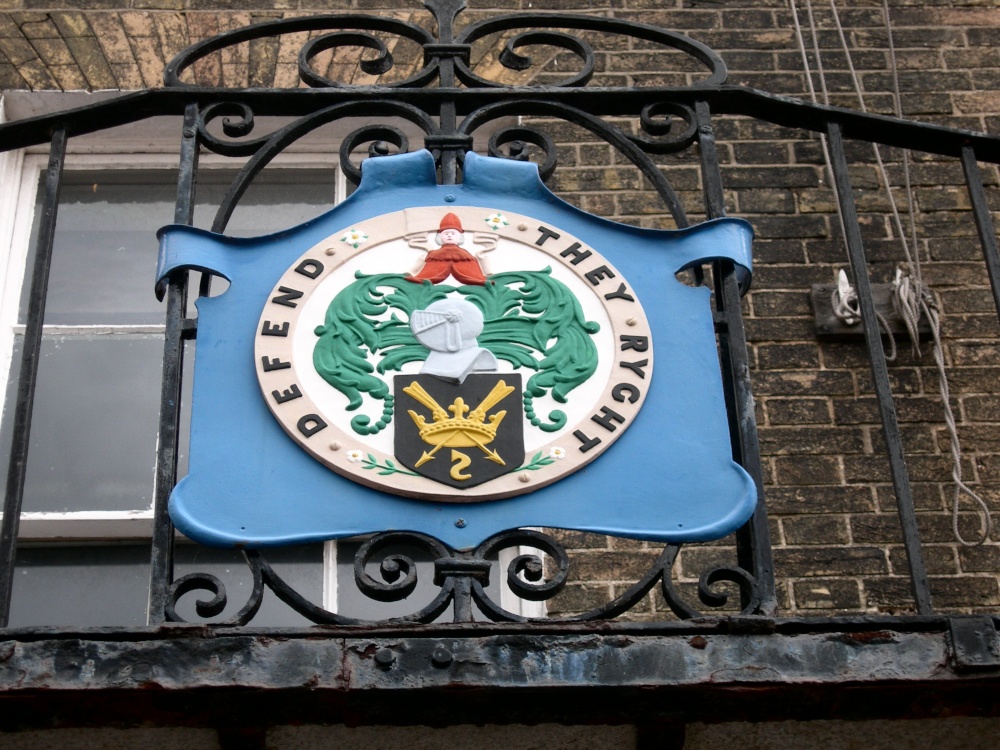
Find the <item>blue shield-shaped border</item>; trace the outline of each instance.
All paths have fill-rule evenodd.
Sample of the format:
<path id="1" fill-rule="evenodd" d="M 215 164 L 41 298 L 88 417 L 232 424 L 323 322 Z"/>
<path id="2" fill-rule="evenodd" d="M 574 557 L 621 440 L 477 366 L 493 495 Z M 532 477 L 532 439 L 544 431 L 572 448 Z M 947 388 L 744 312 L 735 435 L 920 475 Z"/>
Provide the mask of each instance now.
<path id="1" fill-rule="evenodd" d="M 717 258 L 731 259 L 748 280 L 751 264 L 751 227 L 740 219 L 719 219 L 674 232 L 625 226 L 583 212 L 560 200 L 541 183 L 534 165 L 467 154 L 462 185 L 437 186 L 433 156 L 423 152 L 366 160 L 360 188 L 344 203 L 306 224 L 264 238 L 232 238 L 176 224 L 160 230 L 159 282 L 178 269 L 199 269 L 225 277 L 231 286 L 218 297 L 198 299 L 198 334 L 193 386 L 189 472 L 172 491 L 169 511 L 176 527 L 189 537 L 204 544 L 255 548 L 327 540 L 392 529 L 427 533 L 458 549 L 472 547 L 501 530 L 527 526 L 555 527 L 665 542 L 705 541 L 730 534 L 751 516 L 757 499 L 753 480 L 733 460 L 708 288 L 687 286 L 674 277 L 680 270 Z M 385 213 L 386 208 L 496 206 L 561 227 L 596 248 L 628 279 L 649 320 L 658 360 L 641 410 L 625 433 L 594 462 L 561 480 L 530 493 L 491 502 L 458 505 L 392 495 L 343 478 L 316 461 L 286 434 L 265 405 L 254 370 L 254 340 L 263 304 L 283 273 L 307 249 L 339 230 Z"/>

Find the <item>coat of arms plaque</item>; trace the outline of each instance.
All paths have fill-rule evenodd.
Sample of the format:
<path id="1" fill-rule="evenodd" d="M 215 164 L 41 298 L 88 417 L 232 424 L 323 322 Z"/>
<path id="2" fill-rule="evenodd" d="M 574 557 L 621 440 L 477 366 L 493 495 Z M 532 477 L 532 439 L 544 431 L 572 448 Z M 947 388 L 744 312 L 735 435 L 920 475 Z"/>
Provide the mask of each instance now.
<path id="1" fill-rule="evenodd" d="M 749 273 L 751 230 L 741 219 L 722 219 L 672 233 L 624 226 L 583 213 L 556 198 L 542 185 L 532 164 L 467 155 L 462 185 L 436 186 L 431 154 L 420 152 L 365 161 L 362 183 L 351 199 L 305 225 L 263 238 L 235 239 L 176 225 L 161 231 L 160 279 L 177 268 L 199 268 L 227 277 L 232 285 L 220 296 L 200 300 L 189 471 L 171 496 L 171 515 L 182 532 L 203 543 L 267 546 L 396 529 L 428 533 L 457 548 L 473 546 L 498 531 L 519 526 L 553 526 L 666 541 L 696 540 L 722 536 L 743 524 L 755 505 L 754 485 L 732 460 L 708 291 L 678 281 L 677 272 L 716 257 L 729 258 Z"/>

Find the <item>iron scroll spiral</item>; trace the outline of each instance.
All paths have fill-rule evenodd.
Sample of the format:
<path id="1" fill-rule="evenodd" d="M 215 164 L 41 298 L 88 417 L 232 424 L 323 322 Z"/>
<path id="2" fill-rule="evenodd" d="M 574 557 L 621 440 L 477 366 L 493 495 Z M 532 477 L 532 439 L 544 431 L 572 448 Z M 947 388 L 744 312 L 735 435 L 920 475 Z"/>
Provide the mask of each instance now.
<path id="1" fill-rule="evenodd" d="M 630 141 L 644 154 L 667 154 L 682 151 L 690 146 L 696 139 L 697 121 L 694 110 L 686 105 L 674 102 L 661 102 L 647 105 L 642 111 L 640 117 L 640 126 L 643 132 L 655 137 L 649 138 L 628 134 L 616 129 L 590 130 L 600 135 L 611 133 L 614 137 L 606 139 L 614 146 L 626 139 Z M 501 128 L 490 136 L 487 153 L 491 156 L 523 161 L 528 159 L 527 143 L 536 146 L 542 154 L 538 164 L 539 176 L 545 181 L 553 174 L 557 164 L 555 143 L 549 135 L 538 129 L 523 125 Z M 660 192 L 664 200 L 677 200 L 672 190 Z M 653 175 L 658 172 L 654 164 L 650 164 L 643 171 Z M 640 155 L 631 152 L 629 159 L 641 159 Z M 481 127 L 482 121 L 472 121 L 474 127 Z M 683 129 L 678 131 L 677 122 L 683 123 Z M 574 117 L 583 118 L 583 113 L 574 113 Z M 502 146 L 509 146 L 506 153 L 502 150 Z M 481 110 L 478 116 L 483 117 L 485 113 Z M 553 105 L 552 114 L 557 113 Z"/>
<path id="2" fill-rule="evenodd" d="M 427 114 L 412 105 L 390 100 L 373 100 L 369 101 L 350 101 L 324 108 L 291 123 L 265 137 L 240 145 L 224 144 L 220 152 L 237 151 L 242 155 L 252 155 L 234 179 L 222 201 L 213 223 L 212 231 L 223 232 L 238 202 L 253 181 L 272 160 L 292 144 L 322 126 L 340 119 L 352 117 L 392 117 L 411 122 L 429 134 L 437 132 L 437 126 Z M 354 131 L 344 141 L 351 147 L 341 149 L 341 168 L 350 179 L 358 179 L 361 173 L 350 161 L 350 151 L 358 145 L 367 141 L 390 142 L 404 152 L 408 147 L 406 136 L 396 127 L 373 124 Z M 232 133 L 247 135 L 253 128 L 252 111 L 242 105 L 229 105 L 218 105 L 210 113 L 215 116 L 238 111 L 243 114 L 243 121 L 229 125 Z M 219 149 L 219 139 L 206 140 L 203 125 L 199 134 L 207 147 L 213 150 Z M 374 149 L 371 155 L 377 155 L 378 149 Z"/>
<path id="3" fill-rule="evenodd" d="M 342 47 L 358 47 L 377 50 L 376 58 L 362 58 L 358 65 L 366 74 L 377 75 L 385 73 L 393 67 L 393 57 L 382 40 L 368 34 L 343 32 L 338 32 L 321 36 L 311 40 L 301 48 L 298 59 L 300 78 L 313 88 L 338 87 L 346 85 L 318 74 L 311 66 L 313 59 L 323 51 L 332 50 Z"/>
<path id="4" fill-rule="evenodd" d="M 694 110 L 689 106 L 675 102 L 664 101 L 652 103 L 644 107 L 640 114 L 639 124 L 643 132 L 655 138 L 645 138 L 638 136 L 629 136 L 631 140 L 645 152 L 659 154 L 676 153 L 689 147 L 697 137 L 698 122 Z M 685 126 L 678 132 L 676 125 L 679 120 Z"/>
<path id="5" fill-rule="evenodd" d="M 164 84 L 168 87 L 190 87 L 196 85 L 181 80 L 181 76 L 195 64 L 224 49 L 252 41 L 305 32 L 327 31 L 332 32 L 308 41 L 298 55 L 299 74 L 302 81 L 313 87 L 337 87 L 349 85 L 328 79 L 311 68 L 311 61 L 321 51 L 347 46 L 374 49 L 379 53 L 374 59 L 362 60 L 361 65 L 363 71 L 373 74 L 385 73 L 393 67 L 392 57 L 381 40 L 365 32 L 382 32 L 412 41 L 421 46 L 433 44 L 435 38 L 420 26 L 385 17 L 351 14 L 339 15 L 322 15 L 287 19 L 256 24 L 206 39 L 187 48 L 172 59 L 164 69 Z M 393 88 L 426 86 L 437 75 L 437 60 L 431 59 L 422 68 L 403 80 L 381 84 Z"/>
<path id="6" fill-rule="evenodd" d="M 669 180 L 632 136 L 599 118 L 573 107 L 559 103 L 534 100 L 522 100 L 486 105 L 471 113 L 458 127 L 460 133 L 470 134 L 489 121 L 504 117 L 530 115 L 556 117 L 580 126 L 603 139 L 635 165 L 650 182 L 669 210 L 678 227 L 689 227 L 689 220 Z M 682 135 L 683 141 L 671 142 L 669 148 L 678 151 L 693 142 L 696 133 L 689 126 Z M 545 148 L 551 143 L 551 139 L 540 138 L 533 142 Z M 544 166 L 548 169 L 547 158 Z M 695 121 L 692 113 L 691 122 Z"/>
<path id="7" fill-rule="evenodd" d="M 554 172 L 556 165 L 556 146 L 552 138 L 542 131 L 524 126 L 514 126 L 499 130 L 490 137 L 488 145 L 488 152 L 490 156 L 521 161 L 527 161 L 529 157 L 527 143 L 538 147 L 541 152 L 541 161 L 538 165 L 539 175 L 543 180 L 548 179 Z M 507 152 L 503 151 L 503 146 L 507 146 Z"/>
<path id="8" fill-rule="evenodd" d="M 534 63 L 531 58 L 519 54 L 515 51 L 520 47 L 543 45 L 568 51 L 576 55 L 582 61 L 581 70 L 574 75 L 555 84 L 562 87 L 581 86 L 589 82 L 594 74 L 596 59 L 592 47 L 581 39 L 562 32 L 544 31 L 527 31 L 519 34 L 508 41 L 499 56 L 499 60 L 503 66 L 509 69 L 522 71 L 530 69 Z M 473 74 L 466 66 L 460 65 L 457 72 L 461 80 L 468 85 L 497 85 Z"/>
<path id="9" fill-rule="evenodd" d="M 501 551 L 515 549 L 518 553 L 502 572 L 504 584 L 519 598 L 537 602 L 550 601 L 566 588 L 570 572 L 570 559 L 562 545 L 550 535 L 531 529 L 517 529 L 496 534 L 471 552 L 458 552 L 428 535 L 412 532 L 388 532 L 372 536 L 356 552 L 353 567 L 355 585 L 364 596 L 378 602 L 403 602 L 415 592 L 419 577 L 417 559 L 432 560 L 433 582 L 438 588 L 431 601 L 409 614 L 385 620 L 373 620 L 342 615 L 310 601 L 285 582 L 258 550 L 243 552 L 253 579 L 252 592 L 238 612 L 225 620 L 208 623 L 214 626 L 246 625 L 255 617 L 262 603 L 265 587 L 294 611 L 313 623 L 346 626 L 385 624 L 425 624 L 437 621 L 452 607 L 454 622 L 468 621 L 473 603 L 483 619 L 495 622 L 578 622 L 613 619 L 631 611 L 658 585 L 666 603 L 676 617 L 683 620 L 708 616 L 687 602 L 674 585 L 672 573 L 681 547 L 668 544 L 640 579 L 614 599 L 588 611 L 570 616 L 530 618 L 508 610 L 490 594 L 487 585 L 491 569 L 497 569 Z M 739 615 L 757 614 L 761 603 L 752 574 L 738 567 L 723 566 L 709 569 L 701 575 L 697 589 L 698 598 L 706 607 L 719 608 L 728 604 L 728 596 L 716 588 L 722 581 L 737 586 L 743 605 Z M 212 574 L 197 573 L 184 576 L 173 584 L 167 610 L 168 622 L 185 622 L 176 610 L 180 598 L 198 590 L 210 595 L 195 602 L 196 614 L 205 619 L 219 616 L 228 604 L 224 584 Z M 374 564 L 378 577 L 370 572 Z"/>
<path id="10" fill-rule="evenodd" d="M 248 136 L 256 128 L 253 110 L 250 106 L 241 102 L 229 101 L 210 104 L 200 111 L 197 123 L 199 142 L 213 152 L 224 156 L 235 157 L 251 156 L 267 143 L 268 136 L 245 140 L 235 140 Z M 224 135 L 233 140 L 223 140 L 210 131 L 210 123 L 222 117 L 222 130 Z"/>
<path id="11" fill-rule="evenodd" d="M 487 560 L 499 556 L 499 550 L 514 547 L 525 547 L 534 548 L 549 556 L 554 561 L 552 577 L 548 581 L 544 580 L 545 567 L 543 558 L 535 553 L 520 554 L 509 563 L 506 573 L 506 583 L 516 596 L 531 601 L 544 601 L 551 598 L 563 590 L 567 581 L 570 564 L 568 555 L 563 547 L 550 536 L 534 530 L 520 529 L 495 535 L 481 544 L 472 555 L 478 559 Z M 478 604 L 492 608 L 493 602 L 489 600 L 484 589 L 479 585 L 476 590 Z"/>
<path id="12" fill-rule="evenodd" d="M 547 85 L 561 87 L 574 87 L 586 85 L 593 76 L 595 62 L 593 48 L 589 43 L 561 30 L 592 31 L 604 35 L 619 35 L 654 43 L 686 54 L 708 69 L 708 75 L 697 82 L 706 85 L 720 85 L 725 82 L 727 75 L 725 63 L 714 50 L 682 34 L 646 24 L 601 17 L 534 13 L 501 16 L 473 24 L 463 29 L 455 41 L 460 44 L 470 45 L 489 36 L 530 26 L 536 28 L 516 35 L 507 42 L 499 56 L 499 60 L 504 67 L 515 70 L 525 70 L 532 66 L 532 59 L 519 54 L 516 49 L 530 45 L 545 45 L 570 52 L 581 61 L 581 69 L 570 77 Z M 464 61 L 458 60 L 455 75 L 466 85 L 472 87 L 498 87 L 504 84 L 478 76 Z"/>
<path id="13" fill-rule="evenodd" d="M 177 613 L 177 604 L 186 594 L 197 591 L 210 593 L 212 598 L 198 598 L 195 603 L 195 610 L 199 617 L 210 618 L 220 615 L 228 604 L 228 597 L 224 584 L 216 576 L 206 573 L 192 573 L 179 578 L 171 585 L 165 613 L 167 622 L 187 622 Z M 253 579 L 253 584 L 250 595 L 239 611 L 225 621 L 211 623 L 219 626 L 244 625 L 251 621 L 259 610 L 263 600 L 265 581 L 263 568 L 250 556 L 245 556 Z"/>
<path id="14" fill-rule="evenodd" d="M 355 187 L 361 182 L 361 169 L 351 161 L 351 155 L 361 144 L 369 143 L 368 152 L 368 158 L 390 155 L 390 146 L 395 147 L 396 153 L 407 153 L 409 149 L 409 143 L 406 135 L 398 128 L 388 125 L 368 125 L 353 131 L 344 138 L 339 151 L 340 166 L 346 177 Z"/>
<path id="15" fill-rule="evenodd" d="M 504 41 L 497 59 L 507 69 L 526 70 L 534 66 L 533 59 L 518 50 L 542 46 L 570 54 L 580 62 L 578 71 L 548 86 L 584 88 L 595 73 L 595 41 L 610 35 L 624 36 L 685 54 L 706 71 L 698 83 L 717 86 L 726 80 L 726 65 L 712 49 L 682 34 L 646 24 L 612 18 L 541 13 L 512 14 L 490 18 L 453 31 L 454 20 L 466 4 L 461 0 L 428 0 L 425 4 L 438 21 L 437 37 L 417 24 L 391 18 L 356 14 L 328 15 L 286 19 L 253 25 L 201 41 L 178 54 L 165 68 L 164 81 L 169 88 L 195 85 L 181 80 L 184 73 L 209 56 L 234 46 L 287 35 L 320 33 L 302 44 L 297 57 L 300 80 L 310 87 L 347 90 L 359 87 L 335 80 L 312 67 L 321 52 L 358 47 L 360 69 L 373 76 L 387 73 L 396 64 L 387 38 L 404 39 L 423 49 L 423 66 L 403 80 L 378 84 L 383 89 L 426 88 L 438 78 L 443 85 L 453 80 L 469 88 L 491 89 L 507 85 L 479 75 L 471 53 L 474 45 L 496 39 Z M 344 117 L 400 117 L 416 124 L 427 134 L 425 144 L 439 160 L 460 158 L 472 145 L 471 134 L 484 123 L 504 116 L 527 115 L 554 116 L 584 127 L 609 143 L 640 169 L 667 205 L 678 227 L 689 225 L 682 207 L 664 172 L 649 158 L 651 154 L 677 153 L 696 140 L 696 118 L 690 106 L 669 100 L 647 104 L 638 117 L 643 135 L 630 134 L 581 109 L 542 100 L 488 104 L 467 115 L 461 126 L 444 120 L 436 102 L 433 111 L 398 100 L 364 98 L 330 106 L 306 116 L 270 135 L 248 139 L 256 124 L 250 104 L 236 100 L 205 104 L 198 122 L 199 141 L 207 148 L 225 156 L 251 157 L 226 196 L 213 224 L 213 231 L 223 231 L 236 204 L 256 175 L 286 146 L 322 125 Z M 528 144 L 541 150 L 540 172 L 544 180 L 555 171 L 555 146 L 549 137 L 527 124 L 493 133 L 488 150 L 493 155 L 522 160 L 528 158 Z M 341 167 L 353 183 L 360 173 L 348 156 L 362 141 L 371 140 L 370 157 L 410 148 L 403 133 L 390 123 L 374 123 L 350 134 L 341 151 Z M 212 132 L 208 125 L 221 117 L 225 140 Z M 514 89 L 529 90 L 537 87 L 528 84 Z"/>

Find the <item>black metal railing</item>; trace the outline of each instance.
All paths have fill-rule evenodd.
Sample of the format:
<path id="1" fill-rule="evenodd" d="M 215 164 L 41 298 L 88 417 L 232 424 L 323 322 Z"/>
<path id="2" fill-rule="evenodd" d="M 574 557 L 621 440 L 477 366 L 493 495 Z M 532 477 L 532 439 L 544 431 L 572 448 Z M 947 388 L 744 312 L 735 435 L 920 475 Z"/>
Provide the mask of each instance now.
<path id="1" fill-rule="evenodd" d="M 606 18 L 535 13 L 500 16 L 456 30 L 463 0 L 427 0 L 438 26 L 437 37 L 415 24 L 367 15 L 317 16 L 270 22 L 227 33 L 192 46 L 167 65 L 164 88 L 126 95 L 110 101 L 0 126 L 0 151 L 51 142 L 19 373 L 0 548 L 0 626 L 7 625 L 53 233 L 59 201 L 59 186 L 68 139 L 162 114 L 183 118 L 175 222 L 192 224 L 200 151 L 248 158 L 225 196 L 211 228 L 221 233 L 249 185 L 276 156 L 323 124 L 360 116 L 371 122 L 345 137 L 340 164 L 348 179 L 358 180 L 351 154 L 368 142 L 370 156 L 410 149 L 404 131 L 382 120 L 404 120 L 423 132 L 424 144 L 435 156 L 442 184 L 456 183 L 476 130 L 500 119 L 515 116 L 556 119 L 580 126 L 612 146 L 646 177 L 679 227 L 689 221 L 668 177 L 652 157 L 698 147 L 707 217 L 725 215 L 723 186 L 712 117 L 735 114 L 827 136 L 833 175 L 843 218 L 906 551 L 916 612 L 929 616 L 933 611 L 905 458 L 878 327 L 843 141 L 853 139 L 961 159 L 997 308 L 1000 304 L 1000 257 L 977 161 L 1000 163 L 1000 138 L 799 101 L 725 84 L 726 68 L 718 54 L 686 36 L 647 25 Z M 435 561 L 435 601 L 398 622 L 430 622 L 451 607 L 454 621 L 471 621 L 473 605 L 491 621 L 524 619 L 492 601 L 484 586 L 485 571 L 500 548 L 529 546 L 547 555 L 519 555 L 507 569 L 507 584 L 523 599 L 547 600 L 565 585 L 571 560 L 554 537 L 535 531 L 510 531 L 492 538 L 471 553 L 452 550 L 437 540 L 417 534 L 379 534 L 364 544 L 355 559 L 356 583 L 368 597 L 382 601 L 403 599 L 412 589 L 417 569 L 411 556 L 394 552 L 382 558 L 382 581 L 371 579 L 365 565 L 398 543 L 410 544 Z M 736 534 L 736 563 L 704 572 L 698 591 L 703 606 L 725 603 L 715 584 L 726 581 L 739 587 L 741 615 L 772 617 L 777 608 L 761 463 L 740 301 L 742 294 L 732 263 L 718 261 L 711 270 L 716 327 L 734 457 L 753 477 L 761 500 L 752 519 Z M 155 487 L 149 620 L 154 626 L 177 618 L 175 604 L 186 592 L 207 590 L 212 596 L 198 607 L 206 617 L 220 612 L 227 598 L 220 581 L 204 573 L 173 579 L 173 530 L 165 508 L 177 471 L 184 342 L 196 337 L 197 320 L 189 316 L 187 273 L 171 276 L 166 286 L 166 319 Z M 199 60 L 234 45 L 303 31 L 314 34 L 298 55 L 299 75 L 309 88 L 276 90 L 208 88 L 186 78 Z M 633 88 L 589 86 L 595 67 L 589 33 L 625 35 L 688 56 L 704 74 L 686 87 Z M 504 42 L 499 59 L 509 69 L 526 69 L 532 62 L 516 51 L 526 45 L 546 45 L 578 59 L 578 71 L 553 84 L 509 87 L 479 76 L 469 58 L 474 42 L 524 29 Z M 395 35 L 421 46 L 424 60 L 415 73 L 392 83 L 354 87 L 339 84 L 311 66 L 322 52 L 346 46 L 376 51 L 359 64 L 370 75 L 390 71 L 393 58 L 379 35 Z M 628 611 L 658 586 L 672 612 L 684 620 L 702 614 L 675 587 L 672 572 L 679 548 L 668 545 L 640 580 L 612 600 L 569 621 L 607 619 Z M 252 594 L 230 624 L 246 624 L 257 610 L 265 586 L 313 623 L 363 624 L 308 601 L 280 578 L 259 551 L 245 555 L 253 578 Z M 555 143 L 541 129 L 521 124 L 494 132 L 489 144 L 490 155 L 525 160 L 532 151 L 544 177 L 556 170 Z M 295 117 L 270 135 L 253 138 L 255 116 Z M 610 121 L 623 115 L 637 120 L 643 135 L 635 135 Z M 224 138 L 209 126 L 221 117 Z"/>

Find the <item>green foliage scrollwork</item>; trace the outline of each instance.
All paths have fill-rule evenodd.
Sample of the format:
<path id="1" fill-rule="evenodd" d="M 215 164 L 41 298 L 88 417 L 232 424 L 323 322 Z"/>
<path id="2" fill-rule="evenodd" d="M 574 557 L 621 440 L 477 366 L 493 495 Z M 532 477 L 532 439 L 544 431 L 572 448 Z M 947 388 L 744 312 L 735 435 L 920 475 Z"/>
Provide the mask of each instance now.
<path id="1" fill-rule="evenodd" d="M 528 379 L 524 395 L 525 413 L 532 424 L 547 432 L 559 430 L 565 425 L 567 417 L 561 410 L 550 411 L 547 424 L 535 415 L 532 402 L 550 391 L 557 402 L 566 403 L 570 392 L 594 374 L 598 363 L 597 349 L 591 337 L 601 328 L 596 322 L 586 320 L 579 302 L 564 284 L 551 276 L 551 268 L 538 271 L 508 272 L 492 275 L 485 286 L 463 286 L 458 290 L 483 311 L 486 324 L 478 343 L 515 366 L 538 370 Z M 535 351 L 543 356 L 539 362 L 533 355 Z"/>
<path id="2" fill-rule="evenodd" d="M 319 338 L 313 353 L 314 367 L 323 379 L 349 399 L 347 410 L 357 410 L 362 404 L 362 392 L 383 401 L 382 417 L 373 425 L 369 416 L 360 414 L 352 419 L 351 426 L 358 434 L 375 434 L 385 428 L 392 420 L 392 399 L 387 383 L 377 376 L 365 350 L 373 355 L 383 354 L 377 368 L 379 373 L 400 369 L 406 362 L 426 360 L 427 350 L 413 337 L 408 321 L 411 313 L 445 297 L 451 288 L 407 282 L 403 274 L 386 274 L 364 275 L 358 272 L 356 281 L 337 294 L 328 307 L 323 325 L 316 328 L 315 333 Z M 394 312 L 386 319 L 379 318 L 391 310 L 399 310 L 406 314 L 406 320 L 401 320 Z"/>
<path id="3" fill-rule="evenodd" d="M 399 372 L 406 363 L 425 360 L 429 351 L 414 338 L 408 323 L 411 314 L 456 291 L 483 310 L 485 327 L 477 343 L 514 367 L 535 370 L 525 386 L 524 409 L 530 422 L 544 431 L 553 432 L 564 426 L 568 417 L 558 409 L 550 413 L 545 423 L 534 413 L 533 400 L 550 392 L 558 403 L 567 403 L 569 393 L 595 373 L 599 357 L 591 336 L 599 330 L 599 324 L 586 320 L 579 302 L 565 285 L 551 276 L 551 268 L 540 271 L 508 272 L 492 275 L 485 286 L 453 286 L 411 283 L 401 274 L 356 275 L 356 281 L 341 291 L 330 303 L 323 325 L 315 329 L 318 340 L 313 353 L 314 366 L 323 379 L 347 397 L 349 411 L 360 408 L 363 392 L 383 402 L 382 417 L 372 425 L 369 415 L 357 415 L 350 423 L 358 434 L 375 434 L 392 422 L 393 398 L 385 381 L 373 373 Z M 369 355 L 382 357 L 375 366 L 369 360 Z"/>

